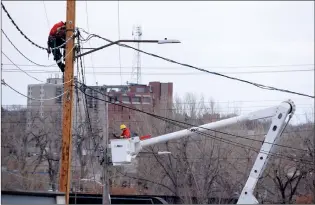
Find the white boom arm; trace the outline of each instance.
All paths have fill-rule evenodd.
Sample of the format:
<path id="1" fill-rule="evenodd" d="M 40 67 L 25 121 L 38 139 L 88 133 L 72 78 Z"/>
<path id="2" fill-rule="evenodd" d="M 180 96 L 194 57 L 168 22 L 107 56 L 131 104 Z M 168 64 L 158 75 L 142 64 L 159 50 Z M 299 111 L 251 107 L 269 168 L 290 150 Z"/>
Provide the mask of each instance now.
<path id="1" fill-rule="evenodd" d="M 140 141 L 139 137 L 134 137 L 130 139 L 116 139 L 112 140 L 109 146 L 111 150 L 112 162 L 114 166 L 120 166 L 130 164 L 142 148 L 171 140 L 177 139 L 191 135 L 198 131 L 205 131 L 208 129 L 212 129 L 212 130 L 228 126 L 246 120 L 254 120 L 272 117 L 272 122 L 269 130 L 265 137 L 264 142 L 257 157 L 248 179 L 244 187 L 237 203 L 240 204 L 259 204 L 253 193 L 258 180 L 266 165 L 268 160 L 268 156 L 272 150 L 273 145 L 277 143 L 278 138 L 281 134 L 285 126 L 287 117 L 290 115 L 292 116 L 295 110 L 295 104 L 290 100 L 282 102 L 279 106 L 259 110 L 247 114 L 202 125 L 198 127 L 194 127 L 187 129 Z"/>

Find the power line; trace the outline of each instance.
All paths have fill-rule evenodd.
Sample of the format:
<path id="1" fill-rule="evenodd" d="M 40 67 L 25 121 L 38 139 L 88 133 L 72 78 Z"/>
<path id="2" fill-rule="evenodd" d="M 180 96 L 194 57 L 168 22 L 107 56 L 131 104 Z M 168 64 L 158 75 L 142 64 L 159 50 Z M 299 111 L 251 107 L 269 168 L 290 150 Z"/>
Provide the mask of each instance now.
<path id="1" fill-rule="evenodd" d="M 116 105 L 118 105 L 124 107 L 144 113 L 156 118 L 177 126 L 182 127 L 184 126 L 177 123 L 179 122 L 179 123 L 188 125 L 192 127 L 196 127 L 196 126 L 183 122 L 178 121 L 160 116 L 137 109 L 119 104 Z M 194 131 L 190 130 L 191 131 L 201 135 L 211 137 L 209 138 L 214 137 L 213 139 L 222 141 L 228 143 L 230 142 L 230 144 L 233 143 L 233 145 L 238 146 L 240 146 L 244 148 L 245 146 L 255 150 L 255 148 L 239 143 L 234 142 L 229 140 L 223 139 L 219 139 L 215 136 L 198 131 Z M 112 102 L 101 99 L 87 94 L 79 88 L 80 91 L 84 93 L 84 94 L 93 98 L 99 100 L 113 104 L 117 104 Z M 244 138 L 244 137 L 218 131 L 205 128 L 201 127 L 201 128 L 212 131 L 217 132 L 228 135 Z M 275 145 L 283 147 L 287 147 L 287 148 L 299 150 L 308 152 L 308 150 L 304 150 L 287 146 L 282 145 L 274 144 Z M 23 96 L 29 98 L 29 97 L 22 94 L 4 82 L 4 80 L 2 80 L 3 83 L 8 86 L 13 90 Z M 277 154 L 271 153 L 267 155 L 278 155 L 278 157 L 281 155 Z M 246 138 L 245 139 L 257 141 L 254 139 Z M 40 99 L 43 100 L 51 100 L 49 99 Z M 293 159 L 293 158 L 286 156 L 288 158 Z M 98 92 L 100 91 L 95 90 Z M 62 96 L 64 94 L 63 92 Z M 264 141 L 259 141 L 262 142 Z"/>
<path id="2" fill-rule="evenodd" d="M 87 28 L 89 32 L 89 25 L 88 10 L 88 4 L 87 0 L 85 2 L 85 8 L 86 6 L 85 12 L 86 10 L 86 16 Z M 97 81 L 95 73 L 93 60 L 93 56 L 91 53 L 90 57 L 93 70 L 93 75 L 95 82 L 96 86 L 97 85 Z M 92 47 L 91 44 L 91 43 L 92 42 L 88 41 L 90 47 Z"/>
<path id="3" fill-rule="evenodd" d="M 315 98 L 314 96 L 312 96 L 305 94 L 288 90 L 284 89 L 282 89 L 270 86 L 267 86 L 249 81 L 233 77 L 228 76 L 220 73 L 210 71 L 187 64 L 178 62 L 179 61 L 172 60 L 161 56 L 138 49 L 125 44 L 122 44 L 118 43 L 117 45 L 124 47 L 130 48 L 139 52 L 141 52 L 147 55 L 149 55 L 157 58 L 162 59 L 169 62 L 187 67 L 204 72 L 215 75 L 227 78 L 233 80 L 239 81 L 245 83 L 250 84 L 262 89 L 273 90 L 299 95 L 312 98 Z M 113 41 L 110 40 L 99 36 L 95 34 L 94 35 L 108 42 L 112 43 Z M 85 32 L 87 32 L 83 30 L 84 29 L 80 29 L 82 30 Z"/>
<path id="4" fill-rule="evenodd" d="M 86 75 L 85 71 L 85 67 L 84 58 L 80 57 L 79 59 L 80 61 L 80 65 L 82 78 L 82 82 L 85 83 L 86 79 L 85 78 L 85 73 Z M 80 35 L 78 35 L 78 43 L 79 49 L 81 46 L 81 44 L 79 39 Z M 80 48 L 79 50 L 79 54 L 81 54 L 81 50 Z M 84 68 L 83 66 L 84 64 Z"/>
<path id="5" fill-rule="evenodd" d="M 117 13 L 118 29 L 118 40 L 120 40 L 120 4 L 119 0 L 118 1 L 118 9 Z M 122 75 L 121 73 L 122 73 L 121 69 L 122 71 L 121 60 L 121 52 L 120 47 L 118 47 L 119 55 L 119 61 L 120 73 L 120 77 L 121 83 L 122 85 Z"/>
<path id="6" fill-rule="evenodd" d="M 257 105 L 243 106 L 238 106 L 230 105 L 233 107 L 221 108 L 214 108 L 214 112 L 216 112 L 216 110 L 224 109 L 243 108 L 259 108 L 266 107 L 265 103 L 261 105 Z M 216 102 L 216 105 L 220 104 L 225 104 L 239 102 L 241 103 L 246 102 L 253 102 L 251 103 L 260 102 L 278 102 L 282 100 L 263 100 L 261 101 L 237 101 L 227 102 L 229 101 Z M 176 102 L 172 104 L 175 106 L 194 105 L 202 103 L 207 104 L 212 103 L 210 102 L 204 102 L 186 103 L 184 102 L 180 103 Z M 159 110 L 176 110 L 178 109 L 179 111 L 183 110 L 187 110 L 189 108 L 184 108 L 180 107 L 178 108 L 156 108 Z M 305 106 L 313 106 L 313 104 L 304 104 L 296 103 L 296 105 L 303 105 L 303 107 L 300 106 L 298 107 L 301 108 L 310 108 L 308 107 L 304 107 Z M 202 108 L 198 107 L 192 108 L 194 109 L 205 109 L 207 110 L 212 108 L 206 107 Z M 5 105 L 1 105 L 4 106 L 15 106 L 13 105 L 7 104 Z M 21 104 L 17 106 L 27 106 L 25 105 Z M 49 106 L 57 106 L 55 105 L 46 105 Z M 142 104 L 145 105 L 151 105 L 149 104 Z M 146 109 L 152 109 L 150 108 L 143 108 Z M 37 105 L 31 105 L 34 106 L 39 106 Z M 56 85 L 60 85 L 62 84 L 58 84 Z M 216 114 L 218 113 L 213 113 Z M 125 102 L 124 104 L 126 104 Z M 137 105 L 139 105 L 138 103 Z M 211 114 L 210 112 L 209 114 Z M 114 109 L 113 110 L 114 112 Z"/>
<path id="7" fill-rule="evenodd" d="M 33 61 L 27 57 L 17 48 L 6 34 L 2 28 L 1 30 L 2 32 L 7 39 L 16 50 L 25 58 L 32 63 L 39 66 L 45 66 L 47 65 L 42 65 L 37 63 Z M 52 66 L 56 65 L 54 64 L 50 65 Z"/>
<path id="8" fill-rule="evenodd" d="M 302 133 L 303 132 L 314 132 L 314 130 L 310 129 L 301 129 L 303 130 L 298 130 L 284 131 L 283 134 Z M 22 124 L 26 124 L 30 122 L 28 121 L 1 121 L 1 123 L 6 124 L 18 124 L 16 125 Z M 242 137 L 248 137 L 263 136 L 267 134 L 265 133 L 261 133 L 257 134 L 253 134 L 245 135 Z M 34 122 L 31 124 L 44 124 L 41 122 Z M 132 123 L 133 122 L 139 122 L 143 123 L 145 121 L 128 121 Z M 117 122 L 121 122 L 119 119 L 118 121 L 114 121 Z M 174 142 L 172 143 L 176 143 L 178 142 Z M 305 151 L 307 150 L 302 150 Z M 60 106 L 61 108 L 61 105 Z M 4 117 L 3 118 L 4 120 Z"/>
<path id="9" fill-rule="evenodd" d="M 46 67 L 50 67 L 55 66 L 55 64 L 47 65 L 45 65 L 39 64 L 33 61 L 24 55 L 13 43 L 6 34 L 3 30 L 4 29 L 0 29 L 2 30 L 2 32 L 7 39 L 16 50 L 26 59 L 32 63 L 39 66 Z M 12 63 L 12 64 L 16 66 L 16 64 Z"/>
<path id="10" fill-rule="evenodd" d="M 305 72 L 314 72 L 314 69 L 305 69 L 303 70 L 285 70 L 265 71 L 260 71 L 254 72 L 256 71 L 240 72 L 226 72 L 221 74 L 233 74 L 237 75 L 244 74 L 253 74 L 272 73 L 286 73 Z M 161 73 L 157 73 L 151 72 L 153 73 L 142 73 L 142 75 L 168 75 L 166 76 L 174 75 L 178 76 L 180 75 L 184 76 L 185 75 L 190 75 L 188 76 L 195 75 L 208 75 L 204 73 L 195 73 L 197 72 L 185 73 L 178 72 L 176 73 L 166 73 L 168 72 Z M 131 72 L 96 72 L 92 71 L 94 72 L 86 72 L 86 74 L 91 74 L 96 75 L 94 74 L 103 75 L 129 75 L 133 73 Z M 28 70 L 29 72 L 36 73 L 55 73 L 59 71 L 55 71 L 51 70 L 52 71 L 46 70 L 41 70 L 38 69 L 34 70 Z M 15 72 L 15 70 L 13 69 L 2 69 L 6 72 Z"/>
<path id="11" fill-rule="evenodd" d="M 202 68 L 215 69 L 239 69 L 254 68 L 259 67 L 264 68 L 268 68 L 287 67 L 303 67 L 310 66 L 314 67 L 314 64 L 293 64 L 289 65 L 289 64 L 287 65 L 267 65 L 245 66 L 237 66 L 233 67 L 223 66 L 202 66 Z M 184 67 L 180 66 L 173 67 L 159 66 L 142 66 L 143 68 L 148 69 L 159 69 L 157 70 L 165 69 L 169 70 L 174 69 L 181 69 Z M 109 66 L 101 65 L 99 66 L 93 66 L 95 68 L 119 68 L 121 67 L 119 66 Z M 34 67 L 34 65 L 23 64 L 19 64 L 19 66 Z M 121 68 L 124 69 L 128 69 L 128 70 L 133 66 L 122 66 Z M 87 68 L 92 68 L 92 66 L 85 66 Z M 2 64 L 5 65 L 12 65 L 10 64 Z"/>
<path id="12" fill-rule="evenodd" d="M 26 59 L 32 63 L 38 66 L 45 67 L 51 67 L 55 66 L 55 64 L 47 65 L 45 65 L 39 64 L 33 61 L 24 55 L 13 43 L 6 34 L 3 30 L 2 28 L 1 30 L 2 32 L 7 39 L 14 48 Z M 67 56 L 73 51 L 75 47 L 73 47 L 70 52 L 65 55 L 64 57 L 57 61 L 56 62 L 57 64 L 61 62 L 62 60 L 66 59 Z M 12 64 L 13 65 L 17 67 L 18 67 L 17 65 L 10 60 Z M 6 57 L 8 58 L 7 55 Z"/>
<path id="13" fill-rule="evenodd" d="M 39 99 L 33 98 L 23 94 L 12 87 L 5 82 L 3 78 L 2 80 L 2 84 L 9 87 L 10 89 L 19 94 L 29 99 L 39 101 L 48 101 L 56 99 L 62 96 L 66 93 L 69 91 L 66 91 L 63 93 L 59 95 L 52 98 L 46 99 Z"/>
<path id="14" fill-rule="evenodd" d="M 194 125 L 184 122 L 183 122 L 160 116 L 135 108 L 123 105 L 124 104 L 119 104 L 109 101 L 98 98 L 96 96 L 92 96 L 86 93 L 80 87 L 79 90 L 85 94 L 85 95 L 98 100 L 103 101 L 108 103 L 113 104 L 126 108 L 140 112 L 156 118 L 167 122 L 170 123 L 179 123 L 187 125 L 193 127 L 198 127 L 207 130 L 220 133 L 223 134 L 233 136 L 239 138 L 243 138 L 248 140 L 257 141 L 263 143 L 265 142 L 263 141 L 257 140 L 248 138 L 241 136 L 233 134 L 215 130 Z M 110 96 L 109 96 L 83 84 L 79 82 L 82 86 L 90 88 L 90 89 L 95 91 L 110 98 L 112 97 Z M 272 143 L 268 143 L 271 144 L 284 147 L 293 149 L 297 149 L 301 151 L 307 151 L 309 150 L 304 150 L 287 146 L 283 145 L 274 144 Z M 189 130 L 192 132 L 195 132 L 191 130 Z M 265 143 L 267 143 L 266 141 Z"/>
<path id="15" fill-rule="evenodd" d="M 232 112 L 235 107 L 235 109 L 250 108 L 262 108 L 266 107 L 266 105 L 263 105 L 259 106 L 249 106 L 237 107 L 237 106 L 230 108 L 216 108 L 214 113 L 205 113 L 208 114 L 214 114 L 212 115 L 221 114 L 216 112 L 223 110 L 232 110 Z M 163 110 L 172 111 L 170 110 L 181 112 L 181 111 L 190 110 L 190 108 L 158 108 L 154 110 L 165 111 Z M 208 110 L 212 108 L 210 108 L 193 108 L 193 110 Z M 25 106 L 36 107 L 41 105 L 23 105 L 21 106 Z M 45 107 L 51 107 L 58 106 L 60 105 L 45 105 Z M 111 108 L 113 109 L 109 109 L 109 111 L 114 111 L 121 112 L 119 111 L 114 109 L 116 108 Z M 308 108 L 312 109 L 312 107 L 298 107 L 301 108 Z M 3 105 L 3 107 L 6 106 L 12 106 L 10 105 Z M 248 111 L 253 111 L 251 110 L 247 109 L 245 110 Z M 153 108 L 149 108 L 146 110 L 150 110 Z M 62 85 L 60 84 L 52 84 L 55 85 Z M 148 105 L 150 104 L 145 104 Z M 299 113 L 302 114 L 304 113 Z M 312 113 L 307 113 L 310 114 Z M 126 104 L 125 102 L 124 104 Z M 137 105 L 139 105 L 138 103 Z M 144 108 L 143 110 L 145 110 Z"/>
<path id="16" fill-rule="evenodd" d="M 96 142 L 93 132 L 91 121 L 89 110 L 87 106 L 88 102 L 87 103 L 87 98 L 84 98 L 83 101 L 83 103 L 85 111 L 87 117 L 88 125 L 88 131 L 89 131 L 93 141 L 94 145 L 94 150 L 95 152 L 98 148 L 98 144 Z M 77 60 L 77 65 L 79 68 L 79 63 Z M 76 90 L 78 89 L 77 86 L 75 86 Z M 82 67 L 82 62 L 81 65 Z"/>
<path id="17" fill-rule="evenodd" d="M 41 46 L 35 43 L 26 36 L 17 25 L 10 15 L 6 8 L 5 7 L 1 1 L 1 3 L 2 7 L 5 12 L 10 20 L 11 20 L 12 23 L 21 34 L 21 35 L 26 39 L 32 44 L 37 47 L 43 50 L 48 50 L 48 49 Z"/>
<path id="18" fill-rule="evenodd" d="M 46 18 L 49 30 L 50 28 L 50 24 L 47 12 L 45 2 L 44 0 L 42 2 L 44 7 L 45 15 L 46 13 Z"/>
<path id="19" fill-rule="evenodd" d="M 37 78 L 33 76 L 29 75 L 29 73 L 20 68 L 21 67 L 16 66 L 19 70 L 27 75 L 32 78 L 38 81 L 43 83 L 55 85 L 57 86 L 66 84 L 71 82 L 73 80 L 67 81 L 69 82 L 64 82 L 60 84 L 56 84 L 45 82 L 41 80 L 40 80 Z M 13 64 L 15 63 L 2 51 L 2 54 Z M 68 55 L 67 53 L 66 57 Z"/>
<path id="20" fill-rule="evenodd" d="M 242 144 L 242 143 L 233 142 L 233 141 L 216 137 L 216 136 L 198 131 L 193 131 L 196 133 L 209 138 L 219 141 L 239 147 L 246 148 L 246 147 L 254 151 L 259 154 L 260 153 L 265 154 L 269 156 L 274 156 L 280 158 L 286 158 L 294 160 L 296 160 L 297 159 L 286 155 L 284 155 L 277 153 L 278 154 L 270 152 L 268 153 L 264 151 L 257 150 L 257 149 L 251 146 Z M 188 127 L 183 126 L 173 122 L 167 122 L 176 126 L 181 127 L 185 129 L 188 129 Z M 305 162 L 309 162 L 312 163 L 311 161 L 302 159 L 303 158 L 297 158 L 301 161 L 305 161 L 304 163 L 305 164 L 309 164 Z M 279 146 L 280 145 L 274 144 L 275 145 Z M 308 165 L 312 165 L 314 164 L 310 164 Z M 306 150 L 307 152 L 309 151 L 307 150 Z M 265 143 L 267 143 L 266 141 Z M 293 149 L 295 149 L 294 147 Z"/>
<path id="21" fill-rule="evenodd" d="M 28 38 L 17 25 L 10 15 L 8 11 L 6 9 L 2 2 L 1 3 L 2 7 L 5 12 L 10 20 L 11 20 L 12 23 L 24 38 L 27 40 L 33 45 L 43 50 L 49 51 L 48 50 L 48 48 L 43 47 L 37 44 Z M 70 39 L 72 39 L 75 35 L 76 32 L 73 32 L 73 35 L 67 39 L 62 45 L 55 47 L 49 49 L 53 50 L 58 49 L 62 47 L 68 43 Z"/>

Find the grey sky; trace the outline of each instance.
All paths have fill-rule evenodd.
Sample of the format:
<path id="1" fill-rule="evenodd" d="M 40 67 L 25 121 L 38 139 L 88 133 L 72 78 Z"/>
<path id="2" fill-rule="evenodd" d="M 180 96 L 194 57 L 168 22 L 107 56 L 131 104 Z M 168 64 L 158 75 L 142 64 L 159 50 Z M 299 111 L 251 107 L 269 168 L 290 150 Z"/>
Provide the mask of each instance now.
<path id="1" fill-rule="evenodd" d="M 141 24 L 143 32 L 143 39 L 160 39 L 167 38 L 181 40 L 181 44 L 162 45 L 152 44 L 141 44 L 141 49 L 185 63 L 224 73 L 235 72 L 277 70 L 308 69 L 314 69 L 314 1 L 261 2 L 214 2 L 210 1 L 198 2 L 193 1 L 179 2 L 147 2 L 120 2 L 120 27 L 121 39 L 132 39 L 132 28 L 134 24 Z M 298 106 L 297 114 L 313 113 L 314 99 L 273 91 L 263 90 L 250 85 L 207 74 L 197 75 L 144 75 L 148 73 L 186 73 L 193 72 L 200 73 L 189 68 L 181 67 L 159 59 L 141 54 L 142 72 L 142 84 L 151 81 L 174 82 L 174 94 L 182 95 L 187 92 L 192 92 L 204 96 L 206 100 L 212 98 L 217 101 L 224 102 L 231 101 L 256 101 L 250 102 L 236 103 L 246 111 L 260 108 L 254 106 L 266 106 L 276 104 L 289 98 L 293 99 Z M 3 2 L 13 18 L 21 29 L 34 41 L 42 46 L 46 45 L 48 32 L 53 24 L 61 20 L 65 20 L 66 12 L 66 2 L 50 1 L 45 2 L 50 25 L 48 26 L 43 1 L 21 2 Z M 118 39 L 118 1 L 87 1 L 88 9 L 89 29 L 86 24 L 86 1 L 77 1 L 76 25 L 97 34 L 114 40 Z M 277 87 L 307 94 L 314 95 L 314 71 L 308 72 L 247 74 L 227 74 L 229 75 L 263 84 Z M 111 66 L 116 68 L 95 68 L 96 78 L 99 84 L 120 84 L 118 47 L 114 46 L 92 54 L 93 66 Z M 48 60 L 47 53 L 33 46 L 21 36 L 2 11 L 2 27 L 17 47 L 25 54 L 34 61 L 43 64 L 50 64 L 54 63 L 52 56 Z M 40 83 L 22 73 L 3 72 L 3 77 L 7 83 L 16 89 L 26 94 L 28 84 Z M 19 55 L 3 36 L 2 41 L 2 50 L 17 64 L 32 64 Z M 26 104 L 26 99 L 3 86 L 2 104 Z M 126 48 L 121 48 L 121 63 L 123 67 L 122 72 L 131 72 L 134 55 L 134 51 Z M 249 66 L 291 65 L 289 64 L 313 64 L 309 66 L 259 67 L 245 68 Z M 88 67 L 86 72 L 92 72 L 91 56 L 86 56 L 85 61 Z M 93 74 L 87 74 L 88 85 L 95 85 Z M 91 40 L 92 47 L 103 45 L 105 42 L 98 40 Z M 31 74 L 36 77 L 45 80 L 50 74 Z M 118 75 L 101 75 L 97 72 L 118 72 Z M 23 69 L 42 70 L 46 68 L 34 66 L 35 67 L 22 67 Z M 122 83 L 130 80 L 131 75 L 122 75 Z M 3 69 L 14 69 L 14 66 L 4 65 Z M 2 55 L 2 64 L 10 62 Z M 231 66 L 241 68 L 214 68 Z M 296 115 L 301 121 L 304 116 Z M 46 70 L 59 70 L 54 67 Z M 221 104 L 224 110 L 227 104 Z M 162 69 L 151 69 L 158 66 Z"/>

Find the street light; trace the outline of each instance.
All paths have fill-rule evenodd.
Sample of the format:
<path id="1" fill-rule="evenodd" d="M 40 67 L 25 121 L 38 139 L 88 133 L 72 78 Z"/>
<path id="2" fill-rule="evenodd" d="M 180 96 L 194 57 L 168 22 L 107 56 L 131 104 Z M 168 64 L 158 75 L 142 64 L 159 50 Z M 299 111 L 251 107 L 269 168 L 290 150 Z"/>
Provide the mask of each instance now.
<path id="1" fill-rule="evenodd" d="M 137 43 L 152 43 L 163 44 L 178 43 L 182 43 L 178 40 L 169 40 L 166 38 L 163 40 L 121 40 L 115 41 L 100 47 L 96 48 L 90 48 L 93 49 L 89 51 L 78 55 L 75 57 L 78 58 L 91 53 L 105 48 L 113 45 L 116 44 L 124 42 L 128 43 L 132 42 Z"/>

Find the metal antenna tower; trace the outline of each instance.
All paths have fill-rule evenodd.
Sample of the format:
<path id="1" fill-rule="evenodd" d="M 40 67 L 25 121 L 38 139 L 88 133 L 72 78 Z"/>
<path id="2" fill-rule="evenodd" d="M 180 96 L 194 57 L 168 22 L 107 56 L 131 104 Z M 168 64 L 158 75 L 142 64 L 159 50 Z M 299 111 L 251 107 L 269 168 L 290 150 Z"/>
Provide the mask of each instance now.
<path id="1" fill-rule="evenodd" d="M 131 82 L 139 84 L 141 83 L 141 61 L 140 52 L 138 51 L 136 51 L 135 54 L 133 61 L 132 71 L 131 76 Z M 142 34 L 142 30 L 141 26 L 137 25 L 138 26 L 134 26 L 133 29 L 132 33 L 134 40 L 141 40 Z M 140 49 L 140 43 L 136 43 L 136 48 L 139 49 Z"/>

